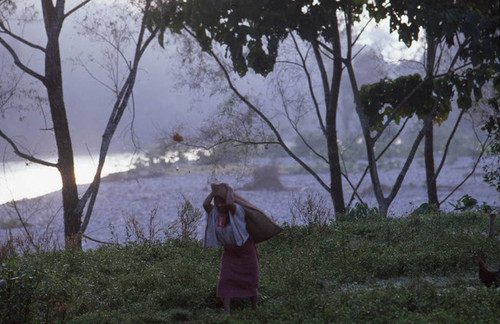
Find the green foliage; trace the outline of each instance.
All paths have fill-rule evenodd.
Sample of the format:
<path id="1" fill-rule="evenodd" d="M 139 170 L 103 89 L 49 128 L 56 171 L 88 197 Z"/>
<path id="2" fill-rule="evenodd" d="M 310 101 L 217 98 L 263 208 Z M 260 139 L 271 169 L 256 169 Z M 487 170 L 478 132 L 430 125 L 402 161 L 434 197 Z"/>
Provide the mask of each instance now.
<path id="1" fill-rule="evenodd" d="M 388 79 L 384 79 L 376 83 L 362 86 L 360 90 L 361 101 L 365 110 L 371 131 L 378 129 L 383 126 L 384 119 L 395 113 L 394 119 L 397 125 L 402 118 L 411 117 L 415 115 L 420 119 L 424 119 L 431 113 L 435 100 L 432 95 L 432 92 L 443 93 L 446 85 L 436 80 L 422 83 L 422 77 L 418 74 L 403 76 L 393 80 Z M 441 124 L 447 117 L 451 110 L 450 97 L 451 93 L 441 100 L 434 118 L 435 122 Z M 410 98 L 405 101 L 405 98 L 413 92 Z"/>
<path id="2" fill-rule="evenodd" d="M 376 206 L 371 208 L 365 203 L 361 203 L 357 202 L 353 207 L 346 207 L 346 213 L 338 218 L 339 221 L 359 221 L 371 219 L 376 219 L 381 217 L 379 210 Z"/>
<path id="3" fill-rule="evenodd" d="M 0 310 L 7 322 L 15 321 L 24 322 L 66 321 L 70 319 L 80 323 L 95 318 L 99 322 L 128 321 L 133 323 L 135 318 L 140 322 L 147 322 L 146 318 L 169 317 L 178 318 L 189 315 L 184 309 L 210 305 L 213 301 L 212 294 L 217 273 L 216 252 L 209 251 L 205 253 L 198 244 L 186 242 L 170 241 L 164 244 L 152 243 L 141 245 L 130 244 L 119 248 L 102 248 L 87 252 L 56 252 L 45 255 L 41 258 L 31 257 L 11 261 L 3 265 L 0 272 L 0 278 L 7 278 L 7 288 L 0 288 Z M 160 313 L 169 310 L 168 314 Z"/>
<path id="4" fill-rule="evenodd" d="M 453 67 L 443 81 L 450 86 L 454 86 L 458 97 L 457 102 L 461 109 L 467 109 L 472 106 L 472 92 L 476 101 L 482 98 L 481 88 L 489 80 L 495 80 L 495 88 L 499 91 L 500 65 L 497 60 L 500 54 L 499 13 L 499 2 L 486 0 L 475 1 L 433 0 L 420 1 L 404 0 L 389 1 L 376 1 L 368 5 L 369 14 L 378 21 L 386 17 L 390 18 L 390 32 L 397 31 L 400 39 L 408 46 L 419 39 L 420 27 L 425 31 L 427 40 L 442 44 L 450 48 L 455 45 L 457 58 L 460 58 L 465 69 Z"/>
<path id="5" fill-rule="evenodd" d="M 440 212 L 439 211 L 436 207 L 428 203 L 423 203 L 416 209 L 410 214 L 413 215 L 427 215 L 432 214 Z"/>
<path id="6" fill-rule="evenodd" d="M 493 211 L 495 207 L 488 205 L 484 201 L 482 205 L 479 205 L 477 199 L 476 199 L 472 197 L 467 194 L 465 194 L 465 195 L 458 199 L 456 203 L 450 203 L 451 206 L 454 207 L 454 210 L 463 212 L 470 211 L 475 211 L 482 212 L 487 214 Z"/>
<path id="7" fill-rule="evenodd" d="M 497 98 L 492 99 L 491 102 L 494 108 L 495 114 L 489 116 L 488 120 L 485 124 L 482 129 L 492 136 L 492 141 L 487 154 L 489 159 L 488 163 L 483 167 L 484 172 L 485 170 L 484 181 L 486 182 L 500 192 L 500 110 L 498 106 L 498 100 L 500 100 L 500 95 L 497 91 Z"/>
<path id="8" fill-rule="evenodd" d="M 0 309 L 2 309 L 2 317 L 8 322 L 27 322 L 27 319 L 40 316 L 43 313 L 41 309 L 32 310 L 30 306 L 35 305 L 38 307 L 43 306 L 37 301 L 40 297 L 39 287 L 43 278 L 44 273 L 38 262 L 28 263 L 22 268 L 14 267 L 15 262 L 11 262 L 1 264 L 0 271 L 0 276 L 2 283 L 0 287 Z"/>
<path id="9" fill-rule="evenodd" d="M 457 201 L 455 204 L 451 203 L 449 204 L 454 207 L 455 210 L 460 211 L 468 211 L 472 210 L 476 205 L 477 207 L 477 200 L 466 194 L 459 199 Z"/>
<path id="10" fill-rule="evenodd" d="M 221 303 L 215 295 L 221 252 L 214 249 L 203 250 L 199 243 L 170 240 L 162 243 L 130 244 L 120 247 L 104 247 L 86 252 L 59 251 L 43 255 L 8 259 L 0 268 L 0 289 L 0 323 L 23 322 L 113 323 L 190 322 L 308 322 L 467 322 L 473 318 L 480 322 L 495 322 L 499 315 L 500 296 L 496 290 L 484 288 L 477 278 L 477 256 L 493 266 L 500 258 L 500 242 L 483 234 L 488 225 L 487 217 L 477 213 L 414 215 L 406 218 L 375 218 L 331 223 L 328 227 L 286 226 L 284 231 L 273 239 L 258 245 L 261 274 L 258 311 L 253 312 L 245 300 L 233 302 L 231 319 L 222 316 Z"/>
<path id="11" fill-rule="evenodd" d="M 311 42 L 321 39 L 326 42 L 331 42 L 336 27 L 333 20 L 339 10 L 350 13 L 355 21 L 359 21 L 366 0 L 354 1 L 326 1 L 318 2 L 310 0 L 276 0 L 272 1 L 218 0 L 213 1 L 188 0 L 174 4 L 170 1 L 162 3 L 151 17 L 150 28 L 159 27 L 162 35 L 159 42 L 163 43 L 163 33 L 167 27 L 175 32 L 179 32 L 183 25 L 187 26 L 191 31 L 204 51 L 209 51 L 214 42 L 224 47 L 230 55 L 233 65 L 233 69 L 243 77 L 250 67 L 254 72 L 265 76 L 273 69 L 278 53 L 280 42 L 286 38 L 292 30 L 297 32 L 302 39 Z"/>

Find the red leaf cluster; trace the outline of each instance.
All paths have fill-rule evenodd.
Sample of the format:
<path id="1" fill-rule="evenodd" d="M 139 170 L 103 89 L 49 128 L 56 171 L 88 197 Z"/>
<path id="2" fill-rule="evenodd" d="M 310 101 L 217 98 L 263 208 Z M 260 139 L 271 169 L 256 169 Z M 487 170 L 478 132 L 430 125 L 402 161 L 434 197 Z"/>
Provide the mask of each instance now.
<path id="1" fill-rule="evenodd" d="M 179 142 L 179 143 L 183 141 L 183 138 L 180 134 L 176 133 L 175 133 L 172 138 L 175 142 Z"/>

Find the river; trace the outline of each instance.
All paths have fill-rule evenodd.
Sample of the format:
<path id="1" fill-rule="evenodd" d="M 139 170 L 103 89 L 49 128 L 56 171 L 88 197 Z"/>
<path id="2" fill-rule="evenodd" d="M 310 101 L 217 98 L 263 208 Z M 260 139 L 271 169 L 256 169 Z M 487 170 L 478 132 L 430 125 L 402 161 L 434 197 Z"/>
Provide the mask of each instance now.
<path id="1" fill-rule="evenodd" d="M 211 182 L 226 182 L 231 184 L 239 194 L 264 210 L 280 224 L 294 222 L 289 209 L 296 199 L 310 194 L 317 197 L 322 197 L 326 209 L 330 205 L 327 193 L 311 175 L 301 172 L 280 172 L 279 178 L 286 190 L 275 191 L 263 189 L 249 190 L 243 187 L 252 181 L 252 173 L 230 172 L 226 170 L 214 172 L 208 168 L 201 171 L 191 172 L 194 168 L 180 164 L 165 175 L 103 182 L 94 209 L 93 215 L 86 233 L 90 237 L 102 241 L 114 241 L 122 243 L 130 237 L 130 219 L 135 218 L 138 224 L 147 232 L 151 215 L 155 216 L 154 221 L 161 237 L 166 228 L 176 220 L 180 206 L 184 198 L 188 199 L 195 207 L 200 208 L 209 190 Z M 29 193 L 33 195 L 53 192 L 34 199 L 26 199 L 18 202 L 19 209 L 38 237 L 49 230 L 60 247 L 62 243 L 63 225 L 60 192 L 52 181 L 47 179 L 48 175 L 41 176 L 39 172 L 31 171 L 31 176 L 23 174 L 17 175 L 24 182 L 18 186 L 11 183 L 10 188 L 23 188 L 23 186 L 39 186 L 38 191 L 34 190 Z M 417 161 L 411 168 L 400 190 L 389 211 L 390 217 L 405 217 L 426 200 L 425 173 L 422 164 Z M 499 207 L 499 193 L 482 181 L 482 173 L 477 172 L 441 206 L 445 210 L 453 210 L 451 204 L 466 194 L 476 198 L 479 204 L 484 203 Z M 464 177 L 470 170 L 471 164 L 470 160 L 461 160 L 443 170 L 439 178 L 438 196 L 443 199 Z M 130 155 L 115 155 L 107 160 L 106 174 L 112 171 L 122 171 L 130 167 Z M 365 202 L 370 206 L 377 206 L 376 200 L 373 196 L 369 179 L 365 179 L 359 192 Z M 398 171 L 393 169 L 381 170 L 383 187 L 389 188 L 395 181 Z M 0 216 L 5 219 L 15 219 L 16 215 L 11 207 L 0 205 Z M 96 169 L 92 160 L 78 159 L 78 170 L 86 166 L 91 170 Z M 78 178 L 80 182 L 89 182 L 93 175 L 89 170 L 85 178 L 83 171 Z M 95 248 L 97 244 L 89 240 L 84 240 L 84 248 Z M 345 182 L 344 188 L 347 201 L 352 191 Z M 267 161 L 282 170 L 284 164 L 279 161 Z M 0 230 L 0 241 L 7 238 L 8 230 Z M 201 221 L 198 225 L 198 235 L 200 236 L 203 225 Z M 322 179 L 328 179 L 328 173 L 320 173 Z M 353 179 L 359 178 L 359 173 L 351 173 Z M 20 233 L 22 229 L 16 228 L 13 233 Z M 82 185 L 80 191 L 81 194 L 86 186 Z"/>

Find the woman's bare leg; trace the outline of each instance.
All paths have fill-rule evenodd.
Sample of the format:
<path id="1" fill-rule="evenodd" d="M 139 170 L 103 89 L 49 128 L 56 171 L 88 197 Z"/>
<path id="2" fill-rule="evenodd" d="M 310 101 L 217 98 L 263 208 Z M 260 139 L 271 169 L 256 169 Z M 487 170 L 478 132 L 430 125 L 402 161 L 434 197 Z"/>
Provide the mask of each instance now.
<path id="1" fill-rule="evenodd" d="M 228 297 L 224 297 L 223 299 L 224 313 L 226 314 L 230 314 L 230 298 Z"/>
<path id="2" fill-rule="evenodd" d="M 250 299 L 251 299 L 252 307 L 253 310 L 256 310 L 257 306 L 257 296 L 251 296 Z"/>

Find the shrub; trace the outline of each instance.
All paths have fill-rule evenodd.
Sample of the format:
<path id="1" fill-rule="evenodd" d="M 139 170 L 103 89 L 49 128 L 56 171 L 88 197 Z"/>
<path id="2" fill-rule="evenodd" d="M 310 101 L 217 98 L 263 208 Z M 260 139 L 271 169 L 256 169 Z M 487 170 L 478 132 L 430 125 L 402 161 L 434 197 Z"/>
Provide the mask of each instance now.
<path id="1" fill-rule="evenodd" d="M 5 241 L 1 242 L 0 243 L 0 262 L 1 262 L 6 259 L 13 258 L 17 253 L 16 254 L 15 240 L 13 236 L 11 231 L 9 231 L 8 237 Z"/>
<path id="2" fill-rule="evenodd" d="M 183 201 L 179 205 L 177 209 L 177 218 L 167 229 L 165 233 L 167 237 L 171 237 L 178 238 L 184 241 L 192 240 L 196 240 L 197 234 L 198 225 L 203 215 L 203 213 L 199 208 L 195 208 L 189 200 L 184 196 L 182 196 Z"/>
<path id="3" fill-rule="evenodd" d="M 185 321 L 209 323 L 230 321 L 246 323 L 273 322 L 335 323 L 370 322 L 468 322 L 474 319 L 480 322 L 497 322 L 499 312 L 500 296 L 496 290 L 484 288 L 477 277 L 477 256 L 481 257 L 492 267 L 500 257 L 500 241 L 488 238 L 483 232 L 489 221 L 478 212 L 411 215 L 406 218 L 364 218 L 354 222 L 334 222 L 327 226 L 284 226 L 284 231 L 269 241 L 257 245 L 261 270 L 258 312 L 251 310 L 246 299 L 233 303 L 231 318 L 222 316 L 221 303 L 216 296 L 216 287 L 221 251 L 216 249 L 202 249 L 200 242 L 172 239 L 113 247 L 104 247 L 87 251 L 59 251 L 23 257 L 16 256 L 4 260 L 0 269 L 0 323 L 21 322 L 33 323 L 54 322 L 83 323 L 144 323 Z"/>
<path id="4" fill-rule="evenodd" d="M 126 242 L 134 242 L 140 244 L 150 243 L 158 239 L 158 235 L 160 232 L 159 224 L 156 220 L 157 211 L 157 207 L 154 207 L 150 212 L 149 219 L 148 217 L 147 232 L 144 227 L 138 220 L 135 216 L 128 216 L 125 223 L 126 235 Z M 110 224 L 110 228 L 113 236 L 114 227 Z"/>
<path id="5" fill-rule="evenodd" d="M 357 202 L 354 207 L 346 207 L 346 213 L 338 218 L 339 221 L 356 221 L 370 219 L 374 219 L 381 218 L 381 216 L 378 208 L 374 207 L 370 208 L 366 203 L 361 203 Z"/>
<path id="6" fill-rule="evenodd" d="M 311 193 L 307 193 L 305 198 L 303 201 L 301 196 L 297 197 L 293 195 L 289 204 L 289 208 L 292 216 L 292 225 L 303 224 L 308 226 L 325 227 L 332 218 L 332 213 L 331 208 L 327 207 L 331 204 L 322 196 L 316 192 Z"/>
<path id="7" fill-rule="evenodd" d="M 468 211 L 478 211 L 484 213 L 489 213 L 493 212 L 496 208 L 485 203 L 484 201 L 482 205 L 479 205 L 477 199 L 476 199 L 472 197 L 467 194 L 466 194 L 462 196 L 462 197 L 458 199 L 456 203 L 450 203 L 451 206 L 454 207 L 454 211 L 459 211 L 463 212 Z"/>
<path id="8" fill-rule="evenodd" d="M 439 212 L 438 211 L 438 209 L 434 206 L 428 203 L 423 203 L 410 214 L 413 215 L 427 215 L 435 213 Z"/>

